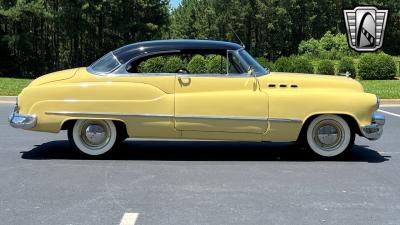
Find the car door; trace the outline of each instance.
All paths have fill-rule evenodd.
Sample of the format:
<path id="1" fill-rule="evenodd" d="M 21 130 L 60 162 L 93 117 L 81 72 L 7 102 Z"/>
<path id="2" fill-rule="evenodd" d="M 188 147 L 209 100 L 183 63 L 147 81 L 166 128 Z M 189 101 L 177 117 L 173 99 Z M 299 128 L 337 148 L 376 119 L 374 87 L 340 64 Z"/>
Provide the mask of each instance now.
<path id="1" fill-rule="evenodd" d="M 253 133 L 260 134 L 266 132 L 268 125 L 267 121 L 268 115 L 268 96 L 260 90 L 258 83 L 257 78 L 246 73 L 240 72 L 229 72 L 226 74 L 177 74 L 175 84 L 175 129 L 182 131 L 228 132 L 241 133 Z M 236 52 L 228 52 L 228 68 L 236 64 L 241 64 L 239 56 Z M 244 69 L 246 65 L 235 65 Z"/>

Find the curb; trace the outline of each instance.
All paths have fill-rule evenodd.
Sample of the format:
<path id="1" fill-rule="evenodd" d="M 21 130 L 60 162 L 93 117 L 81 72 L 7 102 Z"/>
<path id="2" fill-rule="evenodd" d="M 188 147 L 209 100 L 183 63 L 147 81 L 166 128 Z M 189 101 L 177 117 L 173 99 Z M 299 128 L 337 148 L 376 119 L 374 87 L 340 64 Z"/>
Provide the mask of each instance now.
<path id="1" fill-rule="evenodd" d="M 382 99 L 381 101 L 381 105 L 383 106 L 388 105 L 399 105 L 400 107 L 400 99 Z"/>
<path id="2" fill-rule="evenodd" d="M 381 99 L 381 106 L 390 105 L 396 105 L 400 106 L 400 99 Z M 15 103 L 17 96 L 0 96 L 0 103 Z"/>
<path id="3" fill-rule="evenodd" d="M 0 103 L 15 103 L 16 101 L 17 96 L 0 96 Z"/>

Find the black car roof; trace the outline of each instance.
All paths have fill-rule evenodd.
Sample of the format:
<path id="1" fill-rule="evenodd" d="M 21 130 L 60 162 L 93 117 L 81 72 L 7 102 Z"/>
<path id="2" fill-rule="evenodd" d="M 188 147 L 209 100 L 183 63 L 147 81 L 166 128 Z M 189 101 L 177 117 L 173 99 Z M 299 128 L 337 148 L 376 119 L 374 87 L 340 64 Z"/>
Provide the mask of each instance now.
<path id="1" fill-rule="evenodd" d="M 145 53 L 149 53 L 165 51 L 184 50 L 237 50 L 243 48 L 238 44 L 229 42 L 208 40 L 189 40 L 184 39 L 180 40 L 167 40 L 149 41 L 136 43 L 127 45 L 113 51 L 113 53 L 118 59 L 122 64 L 139 55 Z"/>

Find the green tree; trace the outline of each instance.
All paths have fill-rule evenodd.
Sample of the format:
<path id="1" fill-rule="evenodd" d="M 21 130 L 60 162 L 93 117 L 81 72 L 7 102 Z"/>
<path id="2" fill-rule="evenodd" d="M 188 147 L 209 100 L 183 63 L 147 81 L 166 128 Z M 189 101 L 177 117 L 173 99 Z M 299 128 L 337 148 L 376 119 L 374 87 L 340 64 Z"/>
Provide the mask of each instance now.
<path id="1" fill-rule="evenodd" d="M 106 1 L 86 0 L 0 0 L 0 46 L 1 54 L 0 75 L 30 76 L 35 77 L 56 70 L 73 67 L 89 65 L 96 59 L 108 52 L 122 45 L 144 40 L 161 38 L 162 34 L 166 29 L 169 21 L 169 0 L 144 0 L 132 1 L 110 0 Z"/>

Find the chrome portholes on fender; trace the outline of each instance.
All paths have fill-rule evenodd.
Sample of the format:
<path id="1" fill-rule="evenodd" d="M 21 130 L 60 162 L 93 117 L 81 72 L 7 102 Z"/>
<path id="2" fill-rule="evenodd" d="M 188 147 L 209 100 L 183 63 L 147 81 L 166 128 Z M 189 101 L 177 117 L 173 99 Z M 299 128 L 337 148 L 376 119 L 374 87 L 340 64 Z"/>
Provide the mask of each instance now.
<path id="1" fill-rule="evenodd" d="M 340 155 L 349 150 L 350 150 L 354 142 L 354 133 L 347 122 L 341 117 L 337 115 L 321 115 L 312 120 L 307 128 L 306 137 L 306 141 L 310 149 L 315 153 L 320 156 L 325 157 L 334 157 Z"/>
<path id="2" fill-rule="evenodd" d="M 104 154 L 113 148 L 116 142 L 118 133 L 115 125 L 113 121 L 103 120 L 78 120 L 74 125 L 68 132 L 68 136 L 72 144 L 79 150 L 87 155 L 96 156 Z"/>

